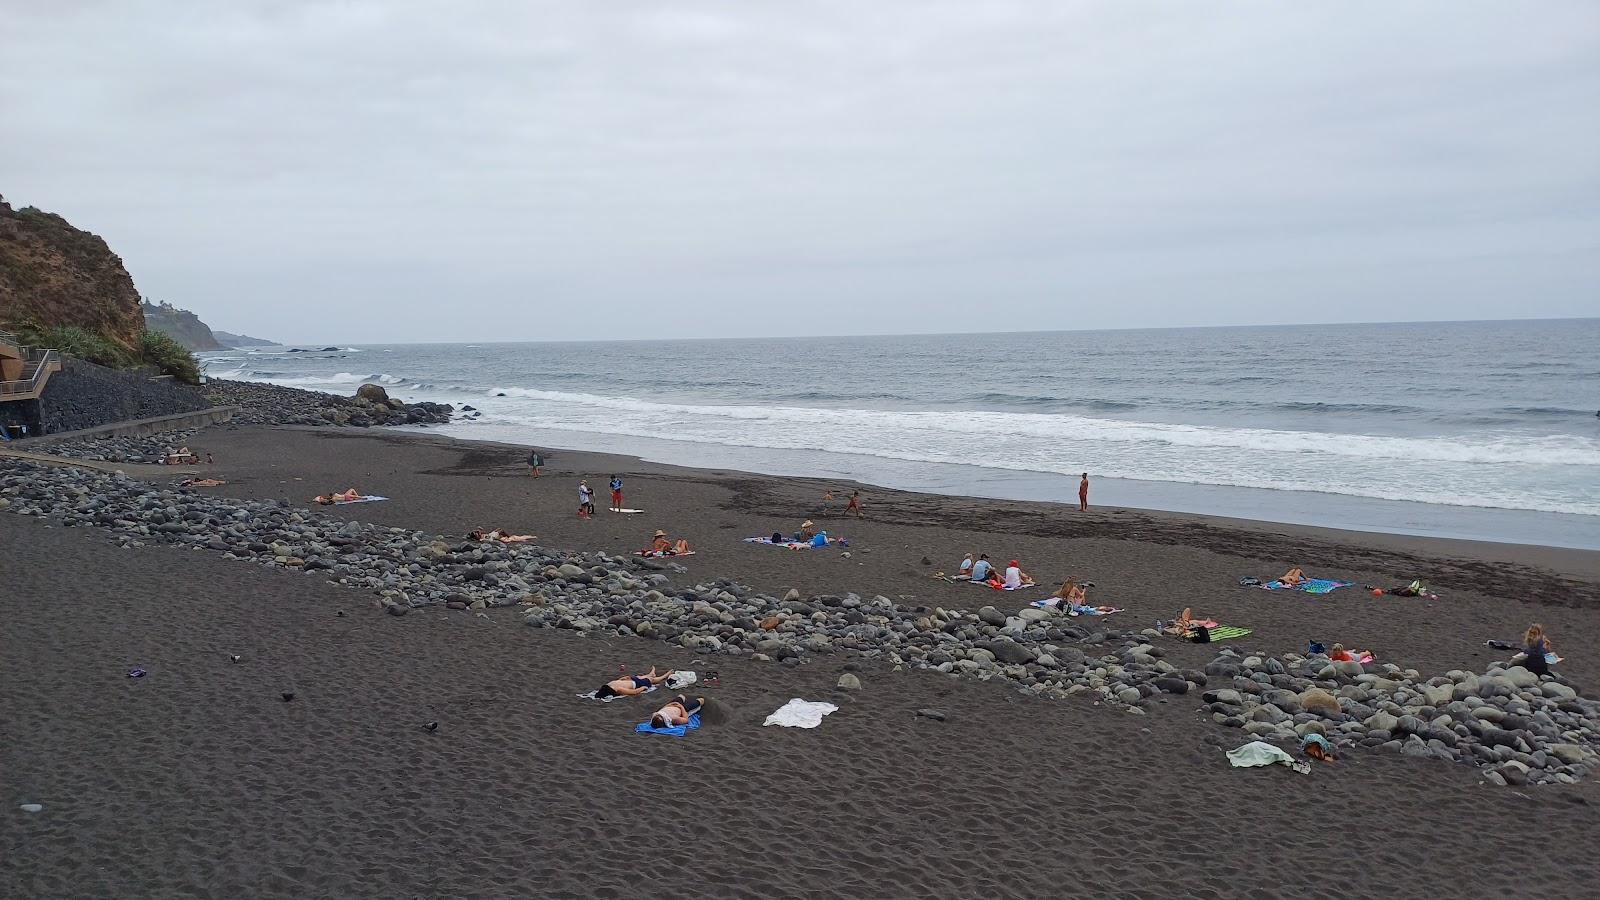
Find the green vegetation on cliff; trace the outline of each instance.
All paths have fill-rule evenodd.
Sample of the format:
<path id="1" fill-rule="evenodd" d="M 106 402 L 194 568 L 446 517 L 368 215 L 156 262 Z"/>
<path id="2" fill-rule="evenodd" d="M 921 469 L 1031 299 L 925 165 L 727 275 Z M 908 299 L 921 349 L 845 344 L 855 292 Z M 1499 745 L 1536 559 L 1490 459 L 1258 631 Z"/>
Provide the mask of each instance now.
<path id="1" fill-rule="evenodd" d="M 63 217 L 30 207 L 14 211 L 0 196 L 0 329 L 17 333 L 26 345 L 57 349 L 69 355 L 114 368 L 152 367 L 185 382 L 198 383 L 200 371 L 192 355 L 174 339 L 147 328 L 139 294 L 121 260 L 100 237 L 72 226 Z"/>

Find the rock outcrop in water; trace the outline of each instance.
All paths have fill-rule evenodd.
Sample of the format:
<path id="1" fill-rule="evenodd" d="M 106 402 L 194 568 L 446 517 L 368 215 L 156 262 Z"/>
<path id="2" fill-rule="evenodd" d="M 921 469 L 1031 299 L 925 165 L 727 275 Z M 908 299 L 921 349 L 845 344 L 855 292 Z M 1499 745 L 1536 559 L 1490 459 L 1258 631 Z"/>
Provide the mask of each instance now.
<path id="1" fill-rule="evenodd" d="M 362 386 L 379 389 L 377 395 L 368 389 L 366 396 L 347 397 L 263 383 L 216 379 L 207 385 L 206 392 L 215 405 L 235 405 L 241 408 L 234 421 L 243 424 L 292 425 L 335 425 L 361 427 L 391 425 L 424 425 L 448 423 L 454 408 L 448 404 L 424 403 L 409 404 L 390 397 L 378 385 Z"/>

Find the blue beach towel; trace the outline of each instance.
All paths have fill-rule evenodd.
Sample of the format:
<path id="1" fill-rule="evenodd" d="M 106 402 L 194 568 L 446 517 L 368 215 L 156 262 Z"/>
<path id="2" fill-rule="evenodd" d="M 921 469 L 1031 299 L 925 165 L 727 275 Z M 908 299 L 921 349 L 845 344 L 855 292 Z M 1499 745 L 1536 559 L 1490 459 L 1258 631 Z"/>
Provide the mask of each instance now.
<path id="1" fill-rule="evenodd" d="M 1291 587 L 1276 580 L 1263 584 L 1262 587 L 1271 590 L 1294 590 L 1314 594 L 1326 594 L 1343 587 L 1349 586 L 1353 583 L 1326 579 L 1311 579 L 1300 585 Z"/>
<path id="2" fill-rule="evenodd" d="M 635 733 L 650 733 L 678 737 L 684 737 L 689 730 L 694 730 L 700 728 L 700 717 L 697 713 L 689 718 L 687 724 L 674 726 L 666 728 L 660 728 L 652 726 L 649 721 L 638 724 L 635 729 Z"/>

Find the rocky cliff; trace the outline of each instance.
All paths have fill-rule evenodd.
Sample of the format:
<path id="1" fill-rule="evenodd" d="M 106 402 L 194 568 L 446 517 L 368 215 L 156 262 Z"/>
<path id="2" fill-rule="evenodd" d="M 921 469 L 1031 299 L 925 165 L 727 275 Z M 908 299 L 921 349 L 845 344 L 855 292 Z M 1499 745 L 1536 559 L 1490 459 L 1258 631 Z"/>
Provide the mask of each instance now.
<path id="1" fill-rule="evenodd" d="M 185 348 L 192 351 L 207 351 L 227 349 L 225 345 L 218 340 L 209 327 L 192 312 L 174 307 L 167 303 L 153 304 L 147 302 L 141 307 L 146 327 L 165 334 L 177 341 Z"/>
<path id="2" fill-rule="evenodd" d="M 258 347 L 263 346 L 278 346 L 279 342 L 244 335 L 234 334 L 223 331 L 213 331 L 215 338 L 221 343 L 230 348 Z"/>
<path id="3" fill-rule="evenodd" d="M 101 336 L 129 351 L 137 347 L 144 324 L 139 295 L 121 260 L 99 236 L 74 227 L 62 217 L 30 207 L 15 210 L 0 197 L 0 328 L 11 330 L 27 325 L 45 328 L 75 326 Z"/>

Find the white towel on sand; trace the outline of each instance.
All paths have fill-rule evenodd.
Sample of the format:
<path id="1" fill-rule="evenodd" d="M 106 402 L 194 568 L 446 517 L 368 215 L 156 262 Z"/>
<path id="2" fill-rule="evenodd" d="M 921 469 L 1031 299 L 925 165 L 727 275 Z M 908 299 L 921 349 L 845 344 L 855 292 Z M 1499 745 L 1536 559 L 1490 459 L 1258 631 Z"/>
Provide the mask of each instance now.
<path id="1" fill-rule="evenodd" d="M 809 728 L 819 727 L 824 716 L 838 710 L 837 706 L 831 703 L 811 701 L 795 698 L 788 702 L 766 718 L 764 726 L 777 725 L 788 727 Z"/>
<path id="2" fill-rule="evenodd" d="M 1278 764 L 1286 765 L 1303 774 L 1310 771 L 1308 763 L 1297 761 L 1285 751 L 1278 747 L 1262 741 L 1253 741 L 1226 753 L 1233 767 L 1254 767 Z"/>

